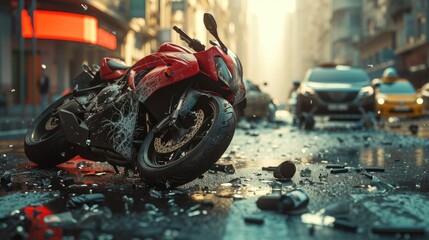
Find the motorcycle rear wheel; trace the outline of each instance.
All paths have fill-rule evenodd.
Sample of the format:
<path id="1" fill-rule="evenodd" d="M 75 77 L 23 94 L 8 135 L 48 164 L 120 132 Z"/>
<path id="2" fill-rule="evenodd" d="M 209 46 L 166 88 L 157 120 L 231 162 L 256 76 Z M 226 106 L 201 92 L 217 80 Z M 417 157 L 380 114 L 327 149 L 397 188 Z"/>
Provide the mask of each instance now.
<path id="1" fill-rule="evenodd" d="M 72 146 L 66 142 L 65 136 L 60 125 L 59 119 L 52 114 L 54 110 L 70 99 L 72 95 L 66 95 L 53 103 L 38 116 L 34 121 L 31 127 L 27 131 L 24 142 L 24 147 L 25 153 L 28 159 L 40 166 L 54 166 L 65 162 L 71 159 L 77 155 Z"/>
<path id="2" fill-rule="evenodd" d="M 138 156 L 138 167 L 143 180 L 147 185 L 163 188 L 171 188 L 182 185 L 191 181 L 200 176 L 210 168 L 223 154 L 229 145 L 235 132 L 236 119 L 233 107 L 225 100 L 216 96 L 210 96 L 212 97 L 200 99 L 191 112 L 195 117 L 193 125 L 186 129 L 174 130 L 169 125 L 157 132 L 150 132 L 142 144 Z"/>

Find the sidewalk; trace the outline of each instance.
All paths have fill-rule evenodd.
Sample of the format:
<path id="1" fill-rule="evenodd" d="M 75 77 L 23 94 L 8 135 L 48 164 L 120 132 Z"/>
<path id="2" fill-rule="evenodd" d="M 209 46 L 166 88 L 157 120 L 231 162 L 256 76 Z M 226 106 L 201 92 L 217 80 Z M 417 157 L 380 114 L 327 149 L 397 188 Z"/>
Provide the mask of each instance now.
<path id="1" fill-rule="evenodd" d="M 8 133 L 8 132 L 13 133 L 18 131 L 15 130 L 26 130 L 31 124 L 34 119 L 40 112 L 39 107 L 34 108 L 31 106 L 25 106 L 24 110 L 21 106 L 17 105 L 16 106 L 8 107 L 7 113 L 5 109 L 0 109 L 0 135 L 4 135 Z"/>

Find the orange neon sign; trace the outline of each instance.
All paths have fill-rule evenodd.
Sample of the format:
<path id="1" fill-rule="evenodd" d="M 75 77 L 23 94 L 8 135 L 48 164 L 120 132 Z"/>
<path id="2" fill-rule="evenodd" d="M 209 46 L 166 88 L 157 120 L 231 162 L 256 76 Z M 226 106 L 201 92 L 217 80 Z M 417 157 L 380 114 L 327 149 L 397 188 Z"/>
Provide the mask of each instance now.
<path id="1" fill-rule="evenodd" d="M 63 40 L 80 42 L 99 45 L 115 51 L 117 45 L 116 36 L 103 29 L 98 28 L 98 20 L 94 17 L 86 15 L 77 14 L 62 12 L 52 11 L 36 10 L 34 14 L 35 37 L 41 39 Z M 22 19 L 22 36 L 25 38 L 31 38 L 33 34 L 33 28 L 30 17 L 27 11 L 23 10 L 21 15 Z"/>

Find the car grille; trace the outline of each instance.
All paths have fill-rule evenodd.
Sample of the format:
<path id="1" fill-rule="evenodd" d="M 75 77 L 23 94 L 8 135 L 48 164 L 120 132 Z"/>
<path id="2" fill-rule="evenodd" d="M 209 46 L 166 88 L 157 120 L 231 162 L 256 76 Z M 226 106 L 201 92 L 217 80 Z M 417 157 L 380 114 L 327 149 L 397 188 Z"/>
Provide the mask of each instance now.
<path id="1" fill-rule="evenodd" d="M 392 113 L 413 113 L 413 109 L 399 110 L 393 109 L 388 112 Z"/>
<path id="2" fill-rule="evenodd" d="M 358 92 L 350 92 L 338 91 L 334 91 L 332 92 L 317 92 L 318 95 L 323 101 L 331 103 L 345 103 L 354 101 L 357 96 Z"/>

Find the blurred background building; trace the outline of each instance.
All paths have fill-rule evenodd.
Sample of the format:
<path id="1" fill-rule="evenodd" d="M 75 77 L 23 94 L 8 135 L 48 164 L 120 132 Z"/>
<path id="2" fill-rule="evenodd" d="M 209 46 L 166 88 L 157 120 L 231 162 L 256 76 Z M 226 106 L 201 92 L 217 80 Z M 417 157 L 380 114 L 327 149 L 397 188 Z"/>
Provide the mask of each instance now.
<path id="1" fill-rule="evenodd" d="M 312 1 L 302 0 L 296 0 L 296 10 L 289 18 L 286 30 L 293 29 L 291 37 L 294 38 L 286 50 L 286 56 L 293 52 L 292 56 L 295 60 L 288 82 L 290 83 L 294 80 L 302 80 L 307 69 L 324 62 L 330 62 L 349 65 L 364 68 L 372 79 L 380 77 L 385 68 L 392 66 L 396 68 L 401 76 L 409 79 L 417 89 L 429 81 L 429 25 L 426 20 L 429 15 L 429 1 L 425 0 L 316 0 Z M 290 84 L 284 87 L 289 88 Z"/>
<path id="2" fill-rule="evenodd" d="M 99 64 L 102 57 L 114 57 L 124 60 L 126 64 L 131 65 L 138 60 L 156 50 L 163 42 L 172 41 L 179 44 L 183 44 L 178 35 L 172 33 L 172 26 L 177 25 L 191 36 L 200 39 L 207 47 L 210 37 L 203 24 L 203 13 L 209 12 L 215 15 L 219 26 L 219 34 L 225 43 L 245 61 L 246 49 L 246 42 L 241 36 L 246 33 L 246 1 L 208 0 L 82 0 L 78 1 L 62 0 L 1 0 L 0 5 L 0 24 L 2 28 L 0 35 L 0 107 L 11 111 L 18 107 L 23 114 L 35 112 L 40 100 L 37 89 L 36 80 L 43 67 L 50 79 L 50 98 L 53 99 L 59 96 L 64 90 L 69 88 L 74 77 L 82 71 L 81 66 L 84 62 L 90 65 Z"/>

